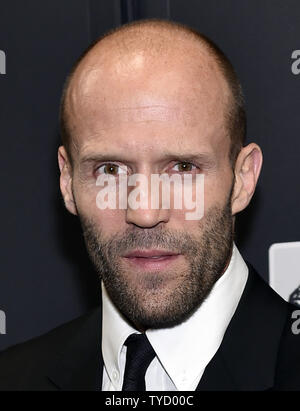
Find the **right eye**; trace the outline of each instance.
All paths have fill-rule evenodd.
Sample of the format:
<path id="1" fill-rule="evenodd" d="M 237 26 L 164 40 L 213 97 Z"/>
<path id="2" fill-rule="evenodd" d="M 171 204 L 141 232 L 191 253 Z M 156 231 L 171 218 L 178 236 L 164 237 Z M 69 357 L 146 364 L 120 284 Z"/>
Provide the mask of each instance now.
<path id="1" fill-rule="evenodd" d="M 98 167 L 96 171 L 99 175 L 104 174 L 109 174 L 115 176 L 122 174 L 127 174 L 127 168 L 124 166 L 122 167 L 116 164 L 111 163 L 107 163 Z"/>

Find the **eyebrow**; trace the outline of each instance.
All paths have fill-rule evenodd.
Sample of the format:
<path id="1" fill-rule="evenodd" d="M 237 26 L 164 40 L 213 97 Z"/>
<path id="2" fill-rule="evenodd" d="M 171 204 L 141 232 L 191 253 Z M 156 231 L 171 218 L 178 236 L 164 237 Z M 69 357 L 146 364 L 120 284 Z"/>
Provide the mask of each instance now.
<path id="1" fill-rule="evenodd" d="M 167 152 L 163 152 L 159 160 L 160 161 L 174 160 L 179 161 L 186 162 L 197 161 L 201 163 L 210 164 L 215 162 L 212 153 L 194 153 L 196 152 L 191 153 Z M 95 163 L 109 161 L 116 161 L 125 163 L 134 162 L 127 157 L 129 156 L 124 156 L 124 153 L 113 153 L 109 154 L 109 153 L 102 154 L 101 152 L 97 154 L 86 154 L 80 159 L 80 163 L 83 164 Z"/>
<path id="2" fill-rule="evenodd" d="M 125 156 L 123 159 L 123 156 L 118 154 L 104 154 L 98 153 L 100 154 L 87 154 L 82 157 L 79 161 L 81 164 L 92 163 L 107 161 L 118 161 L 125 162 L 129 160 L 127 159 L 126 161 Z"/>

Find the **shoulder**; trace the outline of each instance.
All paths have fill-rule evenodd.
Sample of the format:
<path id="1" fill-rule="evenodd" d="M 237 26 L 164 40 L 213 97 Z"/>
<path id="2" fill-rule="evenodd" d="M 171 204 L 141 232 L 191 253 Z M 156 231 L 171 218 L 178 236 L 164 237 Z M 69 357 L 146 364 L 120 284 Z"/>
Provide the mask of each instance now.
<path id="1" fill-rule="evenodd" d="M 10 347 L 0 352 L 0 390 L 13 389 L 22 389 L 26 387 L 26 383 L 31 384 L 33 379 L 36 379 L 35 387 L 41 384 L 41 389 L 45 389 L 45 382 L 43 383 L 42 377 L 45 373 L 48 367 L 59 358 L 60 353 L 64 351 L 69 344 L 80 335 L 82 330 L 86 334 L 84 330 L 88 327 L 90 322 L 94 322 L 99 309 L 94 309 L 86 314 L 59 326 L 43 335 L 22 343 Z"/>
<path id="2" fill-rule="evenodd" d="M 287 313 L 285 326 L 283 330 L 278 353 L 276 370 L 275 389 L 282 390 L 300 390 L 300 308 L 286 302 L 287 306 Z"/>
<path id="3" fill-rule="evenodd" d="M 274 390 L 300 390 L 300 311 L 299 307 L 286 301 L 279 295 L 259 276 L 259 278 L 256 277 L 256 285 L 255 289 L 260 296 L 261 304 L 258 304 L 255 310 L 257 318 L 263 319 L 262 325 L 264 325 L 264 340 L 268 341 L 268 346 L 265 351 L 265 356 L 268 349 L 268 351 L 273 343 L 276 348 L 276 361 L 274 365 Z M 250 269 L 253 274 L 253 269 L 251 266 Z M 262 311 L 262 303 L 264 309 Z M 275 342 L 278 338 L 278 343 Z M 268 329 L 268 333 L 265 332 Z"/>

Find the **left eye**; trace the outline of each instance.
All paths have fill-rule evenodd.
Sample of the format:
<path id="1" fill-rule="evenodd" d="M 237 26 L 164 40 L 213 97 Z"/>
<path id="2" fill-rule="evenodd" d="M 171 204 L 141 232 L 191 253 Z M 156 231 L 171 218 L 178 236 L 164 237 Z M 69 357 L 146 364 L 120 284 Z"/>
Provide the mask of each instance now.
<path id="1" fill-rule="evenodd" d="M 123 166 L 123 168 L 116 164 L 108 163 L 110 164 L 104 164 L 97 168 L 98 175 L 99 174 L 109 174 L 114 176 L 127 173 L 127 171 Z"/>
<path id="2" fill-rule="evenodd" d="M 176 169 L 175 171 L 180 172 L 190 172 L 192 171 L 197 167 L 191 163 L 187 162 L 181 162 L 174 165 L 173 168 L 173 169 L 177 168 Z"/>

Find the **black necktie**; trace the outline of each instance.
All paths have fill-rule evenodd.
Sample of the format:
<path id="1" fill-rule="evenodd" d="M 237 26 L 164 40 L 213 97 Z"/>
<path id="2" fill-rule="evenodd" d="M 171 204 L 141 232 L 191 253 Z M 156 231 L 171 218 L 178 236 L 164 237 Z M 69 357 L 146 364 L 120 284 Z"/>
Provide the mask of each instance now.
<path id="1" fill-rule="evenodd" d="M 151 362 L 154 358 L 156 354 L 148 340 L 145 334 L 132 334 L 126 339 L 125 345 L 127 346 L 126 361 L 122 391 L 145 391 L 145 374 L 148 367 Z"/>

